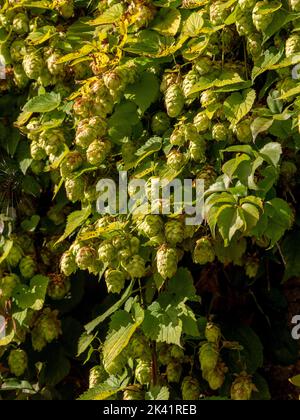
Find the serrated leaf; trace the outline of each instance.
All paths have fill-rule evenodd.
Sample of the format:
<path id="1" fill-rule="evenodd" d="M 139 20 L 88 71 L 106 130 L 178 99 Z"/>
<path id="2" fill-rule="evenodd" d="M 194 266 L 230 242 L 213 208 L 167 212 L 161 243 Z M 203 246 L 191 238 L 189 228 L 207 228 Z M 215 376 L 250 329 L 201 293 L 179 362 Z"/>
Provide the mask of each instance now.
<path id="1" fill-rule="evenodd" d="M 276 48 L 270 48 L 264 52 L 263 56 L 257 60 L 254 67 L 253 66 L 252 75 L 252 81 L 256 80 L 255 79 L 266 71 L 272 69 L 273 66 L 278 63 L 281 58 L 283 54 L 283 50 L 282 49 L 278 51 Z"/>
<path id="2" fill-rule="evenodd" d="M 191 37 L 197 37 L 201 31 L 202 27 L 203 29 L 204 21 L 201 12 L 193 12 L 188 18 L 185 22 L 182 29 L 182 34 Z"/>
<path id="3" fill-rule="evenodd" d="M 232 94 L 224 103 L 224 112 L 227 119 L 228 119 L 232 126 L 236 125 L 239 121 L 243 119 L 251 110 L 256 98 L 256 93 L 254 89 L 248 89 L 241 94 L 237 92 Z"/>
<path id="4" fill-rule="evenodd" d="M 161 9 L 156 16 L 154 20 L 152 25 L 152 29 L 158 32 L 163 35 L 168 36 L 175 36 L 179 29 L 181 22 L 181 16 L 180 12 L 176 9 Z"/>
<path id="5" fill-rule="evenodd" d="M 114 377 L 112 375 L 108 380 L 101 384 L 87 391 L 78 398 L 80 400 L 105 400 L 126 388 L 129 382 L 129 378 L 121 381 Z"/>
<path id="6" fill-rule="evenodd" d="M 219 210 L 216 217 L 217 221 L 218 228 L 224 240 L 226 247 L 232 239 L 236 232 L 244 227 L 245 223 L 238 210 L 234 207 L 230 205 L 223 205 Z"/>
<path id="7" fill-rule="evenodd" d="M 67 219 L 67 222 L 64 234 L 58 239 L 57 244 L 63 241 L 69 236 L 85 222 L 90 215 L 91 213 L 91 209 L 90 207 L 86 207 L 86 208 L 82 210 L 76 211 L 70 214 Z"/>
<path id="8" fill-rule="evenodd" d="M 117 3 L 112 6 L 106 10 L 100 16 L 93 20 L 88 23 L 91 25 L 96 25 L 94 26 L 106 24 L 115 23 L 121 18 L 124 12 L 124 7 L 122 3 Z"/>
<path id="9" fill-rule="evenodd" d="M 238 73 L 231 70 L 225 70 L 221 71 L 215 71 L 205 76 L 200 77 L 199 81 L 195 84 L 189 93 L 189 95 L 200 92 L 204 90 L 210 89 L 214 87 L 219 88 L 232 85 L 236 85 L 238 83 L 243 83 L 244 81 Z"/>
<path id="10" fill-rule="evenodd" d="M 282 147 L 280 143 L 275 142 L 271 142 L 267 144 L 259 151 L 260 156 L 262 156 L 264 160 L 276 167 L 278 166 L 282 153 Z"/>
<path id="11" fill-rule="evenodd" d="M 169 400 L 170 396 L 170 394 L 169 390 L 167 386 L 159 387 L 161 386 L 157 385 L 150 388 L 150 389 L 146 394 L 145 400 L 156 400 L 156 401 L 160 400 L 164 401 Z"/>
<path id="12" fill-rule="evenodd" d="M 128 87 L 125 93 L 125 98 L 135 103 L 140 109 L 144 113 L 150 106 L 153 103 L 157 100 L 159 93 L 159 85 L 158 78 L 153 74 L 148 72 L 144 72 L 141 77 L 140 81 L 131 86 Z"/>
<path id="13" fill-rule="evenodd" d="M 95 336 L 89 334 L 85 332 L 80 337 L 78 344 L 77 357 L 78 357 L 86 351 L 93 341 L 95 337 Z"/>
<path id="14" fill-rule="evenodd" d="M 37 96 L 36 96 L 28 101 L 23 108 L 24 113 L 25 112 L 40 113 L 49 112 L 54 110 L 57 109 L 61 102 L 61 98 L 60 94 L 59 94 L 52 92 L 51 93 L 47 93 Z"/>
<path id="15" fill-rule="evenodd" d="M 49 281 L 48 277 L 40 275 L 37 275 L 30 280 L 30 285 L 28 286 L 23 284 L 16 287 L 13 292 L 13 297 L 16 303 L 21 309 L 25 309 L 30 308 L 36 310 L 41 310 L 43 307 Z"/>
<path id="16" fill-rule="evenodd" d="M 251 125 L 251 129 L 253 137 L 254 142 L 255 141 L 259 134 L 268 130 L 273 124 L 274 120 L 272 119 L 260 117 L 259 117 L 255 119 Z"/>

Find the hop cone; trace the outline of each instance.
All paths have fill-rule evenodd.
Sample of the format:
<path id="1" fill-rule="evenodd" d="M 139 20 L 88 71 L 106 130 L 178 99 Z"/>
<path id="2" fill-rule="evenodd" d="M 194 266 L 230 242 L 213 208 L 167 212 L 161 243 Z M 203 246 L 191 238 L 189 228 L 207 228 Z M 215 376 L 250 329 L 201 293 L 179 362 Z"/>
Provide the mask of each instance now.
<path id="1" fill-rule="evenodd" d="M 252 381 L 252 377 L 247 375 L 248 374 L 244 372 L 239 376 L 238 376 L 232 385 L 231 390 L 231 399 L 234 400 L 250 400 L 252 395 L 253 391 L 256 391 L 256 388 Z"/>
<path id="2" fill-rule="evenodd" d="M 20 262 L 19 267 L 21 274 L 25 279 L 29 279 L 33 277 L 37 269 L 36 263 L 34 259 L 32 257 L 28 256 L 27 256 L 23 258 L 22 258 Z"/>
<path id="3" fill-rule="evenodd" d="M 138 382 L 142 385 L 146 385 L 150 383 L 151 382 L 152 370 L 151 362 L 147 360 L 140 359 L 136 367 L 135 373 L 135 377 Z"/>
<path id="4" fill-rule="evenodd" d="M 208 372 L 213 370 L 216 368 L 219 358 L 219 353 L 216 345 L 212 343 L 205 343 L 200 349 L 199 355 L 199 359 L 201 367 L 202 372 Z"/>
<path id="5" fill-rule="evenodd" d="M 11 373 L 18 377 L 23 375 L 27 367 L 28 363 L 28 358 L 26 352 L 20 349 L 16 349 L 18 350 L 12 350 L 9 355 L 8 359 L 8 363 Z"/>
<path id="6" fill-rule="evenodd" d="M 219 344 L 219 342 L 221 338 L 221 333 L 220 329 L 217 325 L 212 323 L 208 323 L 206 326 L 205 332 L 205 336 L 208 342 L 215 344 Z"/>
<path id="7" fill-rule="evenodd" d="M 183 379 L 181 388 L 182 392 L 182 399 L 188 401 L 199 400 L 200 392 L 200 385 L 198 380 L 197 379 L 190 376 L 187 376 Z"/>
<path id="8" fill-rule="evenodd" d="M 134 255 L 126 266 L 126 270 L 132 278 L 140 278 L 144 277 L 146 271 L 145 268 L 145 261 L 142 257 L 138 255 Z"/>
<path id="9" fill-rule="evenodd" d="M 118 270 L 109 269 L 105 274 L 105 280 L 107 287 L 109 293 L 119 293 L 123 290 L 125 283 L 125 277 L 124 273 Z"/>
<path id="10" fill-rule="evenodd" d="M 169 362 L 167 366 L 166 372 L 168 381 L 170 383 L 179 383 L 180 381 L 181 376 L 182 372 L 182 364 L 179 362 L 175 360 L 174 360 L 170 362 Z"/>
<path id="11" fill-rule="evenodd" d="M 62 300 L 67 294 L 70 290 L 71 286 L 69 278 L 59 274 L 52 274 L 54 275 L 49 275 L 50 279 L 47 292 L 50 298 L 54 300 Z"/>
<path id="12" fill-rule="evenodd" d="M 167 242 L 172 246 L 176 246 L 177 244 L 182 242 L 184 239 L 184 225 L 182 222 L 175 220 L 171 220 L 165 224 L 165 234 Z"/>
<path id="13" fill-rule="evenodd" d="M 165 279 L 171 278 L 175 275 L 177 271 L 178 257 L 177 250 L 168 246 L 169 245 L 162 245 L 157 252 L 157 268 L 160 275 Z"/>
<path id="14" fill-rule="evenodd" d="M 170 118 L 175 118 L 179 116 L 183 110 L 185 101 L 183 92 L 180 86 L 178 85 L 171 85 L 167 90 L 165 96 L 165 103 L 167 111 L 168 114 Z"/>
<path id="15" fill-rule="evenodd" d="M 159 112 L 155 114 L 152 119 L 151 126 L 153 133 L 157 135 L 163 135 L 170 127 L 170 122 L 169 118 L 167 114 L 163 112 Z"/>
<path id="16" fill-rule="evenodd" d="M 0 299 L 2 298 L 6 300 L 10 298 L 16 286 L 20 284 L 20 280 L 18 276 L 15 274 L 9 274 L 11 275 L 7 275 L 0 278 Z"/>
<path id="17" fill-rule="evenodd" d="M 203 237 L 197 241 L 196 246 L 194 252 L 194 262 L 198 264 L 204 265 L 208 263 L 212 263 L 215 259 L 215 252 L 211 241 L 209 237 Z"/>
<path id="18" fill-rule="evenodd" d="M 254 25 L 258 31 L 265 31 L 272 21 L 273 19 L 273 14 L 267 13 L 263 13 L 262 9 L 267 3 L 264 1 L 260 1 L 258 2 L 257 2 L 253 10 L 252 17 Z"/>

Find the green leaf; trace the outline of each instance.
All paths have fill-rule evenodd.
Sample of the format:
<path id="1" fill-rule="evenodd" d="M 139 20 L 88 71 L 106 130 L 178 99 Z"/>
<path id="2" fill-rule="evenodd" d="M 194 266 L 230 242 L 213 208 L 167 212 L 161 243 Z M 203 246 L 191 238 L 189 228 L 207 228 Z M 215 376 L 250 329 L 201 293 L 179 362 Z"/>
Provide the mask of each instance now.
<path id="1" fill-rule="evenodd" d="M 87 220 L 91 213 L 91 208 L 89 207 L 84 208 L 86 209 L 76 211 L 70 214 L 67 219 L 67 222 L 64 234 L 58 239 L 57 244 L 64 241 L 64 240 L 69 236 L 77 229 Z"/>
<path id="2" fill-rule="evenodd" d="M 267 162 L 277 168 L 282 154 L 282 147 L 280 143 L 275 142 L 271 142 L 267 144 L 259 151 L 260 156 Z"/>
<path id="3" fill-rule="evenodd" d="M 255 64 L 252 71 L 252 81 L 256 80 L 255 79 L 266 71 L 271 70 L 274 65 L 278 63 L 281 58 L 283 54 L 283 49 L 282 49 L 278 51 L 275 47 L 272 47 L 267 50 L 264 53 L 261 58 L 258 59 Z"/>
<path id="4" fill-rule="evenodd" d="M 121 353 L 127 346 L 132 336 L 135 332 L 138 327 L 140 326 L 144 319 L 144 312 L 139 304 L 135 304 L 136 313 L 136 317 L 134 322 L 128 322 L 127 320 L 126 325 L 121 326 L 116 330 L 110 331 L 108 336 L 104 344 L 103 349 L 103 364 L 105 369 L 108 373 L 114 361 Z"/>
<path id="5" fill-rule="evenodd" d="M 59 94 L 52 92 L 51 93 L 47 93 L 37 96 L 36 96 L 28 101 L 23 108 L 24 113 L 25 112 L 30 112 L 34 113 L 36 112 L 40 113 L 49 112 L 54 110 L 57 109 L 61 102 L 61 98 Z"/>
<path id="6" fill-rule="evenodd" d="M 241 154 L 241 155 L 236 156 L 236 158 L 230 160 L 223 165 L 222 170 L 231 180 L 238 170 L 241 164 L 245 163 L 243 162 L 248 162 L 251 160 L 249 156 L 245 154 Z"/>
<path id="7" fill-rule="evenodd" d="M 13 241 L 11 240 L 6 240 L 5 243 L 4 247 L 4 251 L 0 258 L 0 264 L 1 264 L 5 261 L 9 254 L 13 246 Z"/>
<path id="8" fill-rule="evenodd" d="M 79 397 L 79 400 L 105 400 L 123 390 L 126 388 L 130 380 L 127 378 L 121 381 L 117 378 L 112 375 L 107 381 L 87 391 Z"/>
<path id="9" fill-rule="evenodd" d="M 49 281 L 48 277 L 40 275 L 37 275 L 30 280 L 30 285 L 28 286 L 24 284 L 19 285 L 15 288 L 13 293 L 13 297 L 16 303 L 21 309 L 25 309 L 30 308 L 36 310 L 41 310 L 43 307 Z"/>
<path id="10" fill-rule="evenodd" d="M 115 111 L 108 121 L 109 131 L 109 135 L 113 141 L 117 142 L 126 137 L 130 137 L 132 133 L 132 130 L 135 125 L 139 123 L 139 119 L 137 111 L 137 105 L 130 101 L 129 101 L 116 106 Z"/>
<path id="11" fill-rule="evenodd" d="M 17 150 L 16 157 L 23 175 L 25 175 L 33 160 L 31 156 L 29 144 L 28 142 L 22 141 L 19 145 Z"/>
<path id="12" fill-rule="evenodd" d="M 180 12 L 176 9 L 165 9 L 160 10 L 156 16 L 154 20 L 152 25 L 152 29 L 158 32 L 163 35 L 168 36 L 175 36 L 179 29 L 181 22 L 181 16 Z"/>
<path id="13" fill-rule="evenodd" d="M 290 381 L 290 382 L 297 387 L 300 387 L 300 375 L 298 375 L 294 377 L 288 380 Z"/>
<path id="14" fill-rule="evenodd" d="M 24 220 L 21 224 L 22 229 L 27 232 L 34 232 L 40 221 L 40 216 L 36 215 L 34 215 L 29 219 Z"/>
<path id="15" fill-rule="evenodd" d="M 265 212 L 268 217 L 268 225 L 265 234 L 271 241 L 271 247 L 275 245 L 282 237 L 286 231 L 291 228 L 293 219 L 294 217 L 291 209 L 287 202 L 279 198 L 275 198 L 267 202 L 265 208 Z"/>
<path id="16" fill-rule="evenodd" d="M 47 362 L 43 364 L 43 367 L 39 375 L 39 383 L 41 386 L 45 385 L 54 387 L 64 379 L 69 373 L 71 368 L 71 364 L 65 354 L 65 350 L 63 348 L 60 344 L 52 344 L 46 348 L 45 358 Z"/>
<path id="17" fill-rule="evenodd" d="M 283 282 L 287 281 L 293 277 L 300 277 L 300 231 L 296 230 L 288 234 L 284 240 L 281 246 L 282 253 L 286 264 Z"/>
<path id="18" fill-rule="evenodd" d="M 238 230 L 240 230 L 245 226 L 245 222 L 237 208 L 229 205 L 226 205 L 221 207 L 217 214 L 217 224 L 220 232 L 224 240 L 226 247 Z"/>
<path id="19" fill-rule="evenodd" d="M 204 23 L 204 21 L 202 17 L 202 13 L 198 12 L 193 12 L 188 18 L 185 22 L 182 29 L 182 35 L 186 35 L 190 37 L 197 37 L 200 33 L 203 27 Z"/>
<path id="20" fill-rule="evenodd" d="M 239 121 L 247 115 L 251 110 L 256 98 L 256 93 L 254 89 L 249 89 L 241 93 L 236 92 L 232 94 L 224 103 L 224 110 L 226 118 L 229 120 L 232 126 L 236 125 Z"/>
<path id="21" fill-rule="evenodd" d="M 162 387 L 158 385 L 156 386 L 152 386 L 148 392 L 146 393 L 145 400 L 156 400 L 156 401 L 160 400 L 164 401 L 169 400 L 170 396 L 170 393 L 168 388 L 169 387 L 165 386 Z"/>
<path id="22" fill-rule="evenodd" d="M 232 70 L 226 70 L 220 71 L 214 71 L 205 76 L 200 77 L 199 81 L 195 84 L 191 90 L 190 89 L 189 95 L 196 93 L 215 87 L 219 88 L 227 86 L 234 85 L 244 82 L 240 75 Z"/>
<path id="23" fill-rule="evenodd" d="M 96 337 L 85 332 L 80 337 L 78 344 L 77 357 L 78 357 L 85 352 L 92 343 L 95 338 Z"/>
<path id="24" fill-rule="evenodd" d="M 273 124 L 274 120 L 272 119 L 265 118 L 261 117 L 259 117 L 255 119 L 251 126 L 252 136 L 253 134 L 253 140 L 255 141 L 259 134 L 268 130 Z"/>
<path id="25" fill-rule="evenodd" d="M 128 87 L 125 93 L 125 98 L 135 103 L 140 109 L 144 113 L 150 106 L 150 105 L 156 101 L 159 95 L 159 85 L 158 78 L 153 74 L 148 72 L 144 72 L 141 77 L 140 81 Z"/>
<path id="26" fill-rule="evenodd" d="M 114 24 L 118 22 L 121 18 L 124 12 L 124 7 L 122 3 L 117 3 L 106 10 L 100 16 L 93 20 L 88 23 L 91 25 L 96 25 L 94 26 L 100 25 L 113 23 Z"/>
<path id="27" fill-rule="evenodd" d="M 114 313 L 125 303 L 132 293 L 133 287 L 135 282 L 133 279 L 130 284 L 118 302 L 117 302 L 112 306 L 103 314 L 98 317 L 86 325 L 85 324 L 85 328 L 88 334 L 90 334 L 97 326 L 103 322 L 110 316 Z"/>
<path id="28" fill-rule="evenodd" d="M 41 27 L 30 33 L 26 39 L 27 42 L 32 45 L 39 45 L 43 43 L 48 40 L 56 34 L 56 28 L 53 26 L 46 25 L 46 26 Z"/>

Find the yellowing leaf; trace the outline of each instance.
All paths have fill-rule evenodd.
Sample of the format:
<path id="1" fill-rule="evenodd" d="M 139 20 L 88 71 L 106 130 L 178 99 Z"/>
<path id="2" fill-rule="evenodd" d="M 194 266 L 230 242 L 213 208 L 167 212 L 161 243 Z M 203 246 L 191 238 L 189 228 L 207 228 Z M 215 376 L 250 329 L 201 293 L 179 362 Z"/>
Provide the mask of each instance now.
<path id="1" fill-rule="evenodd" d="M 181 16 L 180 12 L 176 9 L 161 9 L 154 21 L 152 26 L 152 30 L 153 29 L 163 35 L 168 36 L 175 36 L 177 33 L 179 29 L 181 21 Z"/>

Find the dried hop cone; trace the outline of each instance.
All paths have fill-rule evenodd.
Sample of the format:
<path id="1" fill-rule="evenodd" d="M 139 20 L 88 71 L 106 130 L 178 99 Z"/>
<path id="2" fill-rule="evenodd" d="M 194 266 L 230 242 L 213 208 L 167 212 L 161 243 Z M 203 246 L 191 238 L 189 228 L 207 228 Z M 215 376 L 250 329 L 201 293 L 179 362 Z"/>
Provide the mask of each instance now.
<path id="1" fill-rule="evenodd" d="M 135 377 L 137 381 L 138 382 L 142 385 L 146 385 L 150 383 L 151 381 L 152 372 L 152 368 L 151 361 L 147 360 L 140 359 L 137 364 L 135 372 Z"/>
<path id="2" fill-rule="evenodd" d="M 19 269 L 21 273 L 22 276 L 26 279 L 31 279 L 34 275 L 36 273 L 37 269 L 36 261 L 30 256 L 25 256 L 27 257 L 22 258 L 19 264 Z"/>
<path id="3" fill-rule="evenodd" d="M 157 252 L 157 257 L 156 255 L 158 273 L 165 279 L 171 278 L 177 273 L 178 257 L 177 250 L 167 245 L 162 245 Z"/>
<path id="4" fill-rule="evenodd" d="M 194 262 L 198 264 L 204 265 L 208 263 L 212 263 L 215 259 L 215 253 L 213 245 L 210 238 L 208 237 L 202 237 L 197 241 L 196 246 L 194 250 Z"/>
<path id="5" fill-rule="evenodd" d="M 179 85 L 175 84 L 176 85 L 171 85 L 167 90 L 165 94 L 165 104 L 167 112 L 170 118 L 176 118 L 182 113 L 184 106 L 185 100 L 184 95 L 182 89 Z"/>
<path id="6" fill-rule="evenodd" d="M 105 160 L 109 153 L 111 149 L 111 144 L 109 140 L 102 139 L 100 140 L 96 140 L 91 143 L 87 150 L 87 158 L 88 162 L 92 165 L 97 166 L 101 165 Z"/>
<path id="7" fill-rule="evenodd" d="M 60 268 L 62 273 L 67 276 L 71 276 L 72 274 L 76 272 L 77 268 L 75 257 L 72 253 L 71 251 L 67 251 L 62 255 L 60 263 Z"/>
<path id="8" fill-rule="evenodd" d="M 218 363 L 219 357 L 219 352 L 217 346 L 213 343 L 208 342 L 201 347 L 199 353 L 199 359 L 201 367 L 202 372 L 207 372 L 215 369 Z"/>
<path id="9" fill-rule="evenodd" d="M 184 239 L 184 234 L 185 228 L 184 224 L 180 221 L 176 220 L 171 220 L 165 224 L 165 236 L 167 241 L 171 246 L 175 246 L 179 243 L 181 243 Z"/>
<path id="10" fill-rule="evenodd" d="M 234 400 L 250 400 L 253 392 L 257 390 L 255 386 L 252 381 L 252 377 L 248 375 L 247 374 L 246 372 L 242 372 L 240 376 L 238 376 L 232 385 L 231 390 L 231 399 Z"/>
<path id="11" fill-rule="evenodd" d="M 197 379 L 190 376 L 187 376 L 183 379 L 181 387 L 182 395 L 182 399 L 188 401 L 192 401 L 199 400 L 200 394 L 200 385 L 198 380 Z"/>
<path id="12" fill-rule="evenodd" d="M 170 127 L 170 120 L 168 116 L 165 112 L 158 112 L 152 117 L 151 126 L 153 133 L 157 135 L 163 135 Z"/>
<path id="13" fill-rule="evenodd" d="M 269 11 L 264 10 L 264 7 L 268 5 L 268 2 L 264 1 L 259 1 L 259 3 L 258 1 L 253 9 L 252 16 L 252 17 L 254 25 L 258 31 L 265 31 L 267 28 L 271 23 L 273 19 L 273 14 L 268 12 Z"/>
<path id="14" fill-rule="evenodd" d="M 146 271 L 145 266 L 145 261 L 142 257 L 138 255 L 134 255 L 129 261 L 126 265 L 125 269 L 129 274 L 132 278 L 140 278 L 144 277 Z"/>
<path id="15" fill-rule="evenodd" d="M 23 375 L 27 368 L 28 362 L 28 358 L 26 352 L 20 349 L 14 349 L 16 350 L 11 350 L 11 351 L 8 358 L 8 363 L 11 373 L 18 377 Z"/>
<path id="16" fill-rule="evenodd" d="M 125 285 L 125 275 L 122 271 L 118 270 L 110 269 L 106 271 L 105 276 L 105 280 L 107 287 L 109 293 L 117 293 L 119 294 L 123 289 Z"/>

